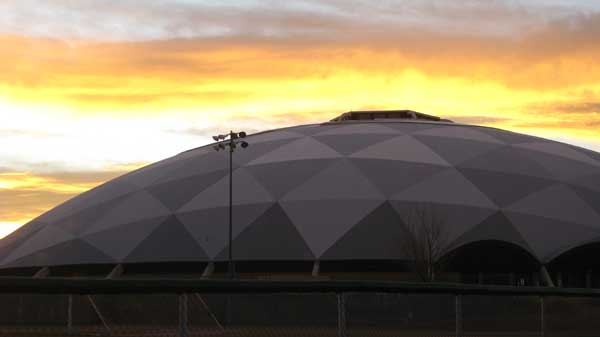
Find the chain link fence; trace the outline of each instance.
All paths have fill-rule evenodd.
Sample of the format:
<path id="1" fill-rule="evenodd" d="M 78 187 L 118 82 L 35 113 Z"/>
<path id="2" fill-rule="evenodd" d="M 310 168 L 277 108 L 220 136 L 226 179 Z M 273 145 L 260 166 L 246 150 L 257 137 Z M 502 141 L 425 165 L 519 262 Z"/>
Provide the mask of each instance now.
<path id="1" fill-rule="evenodd" d="M 27 281 L 25 286 L 3 287 L 0 281 L 0 336 L 166 336 L 181 337 L 204 336 L 333 336 L 337 337 L 384 336 L 440 337 L 445 336 L 566 336 L 600 336 L 600 293 L 593 290 L 511 287 L 492 287 L 424 284 L 324 282 L 274 282 L 196 281 L 184 282 L 163 280 L 126 283 L 116 280 L 108 280 L 93 284 L 70 280 L 45 282 L 39 279 L 39 287 L 35 288 L 36 282 Z"/>

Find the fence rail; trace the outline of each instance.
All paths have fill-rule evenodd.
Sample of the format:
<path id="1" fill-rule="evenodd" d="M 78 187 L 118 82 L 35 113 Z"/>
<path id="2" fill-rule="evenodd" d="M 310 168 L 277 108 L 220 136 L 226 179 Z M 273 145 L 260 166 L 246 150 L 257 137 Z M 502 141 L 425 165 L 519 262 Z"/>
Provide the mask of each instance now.
<path id="1" fill-rule="evenodd" d="M 426 337 L 441 336 L 471 337 L 480 336 L 498 337 L 529 336 L 600 336 L 600 290 L 578 289 L 419 283 L 348 281 L 270 281 L 166 279 L 96 279 L 0 277 L 0 336 L 170 336 L 174 337 L 209 336 L 333 336 L 337 337 L 388 336 Z"/>
<path id="2" fill-rule="evenodd" d="M 209 280 L 187 279 L 96 279 L 52 278 L 36 279 L 25 277 L 0 277 L 0 293 L 16 293 L 21 292 L 43 294 L 114 294 L 124 293 L 131 294 L 170 293 L 322 293 L 374 292 L 385 293 L 414 293 L 478 295 L 513 296 L 523 295 L 536 296 L 571 297 L 600 297 L 600 289 L 578 288 L 564 288 L 457 284 L 445 283 L 419 283 L 372 281 L 338 281 L 334 280 L 318 281 L 276 281 L 254 280 Z"/>

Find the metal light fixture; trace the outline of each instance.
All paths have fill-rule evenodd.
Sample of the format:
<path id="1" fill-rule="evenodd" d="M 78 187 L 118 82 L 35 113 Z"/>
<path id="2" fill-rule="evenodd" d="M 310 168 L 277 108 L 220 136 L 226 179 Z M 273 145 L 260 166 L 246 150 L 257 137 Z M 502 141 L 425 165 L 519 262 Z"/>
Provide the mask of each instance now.
<path id="1" fill-rule="evenodd" d="M 230 279 L 233 279 L 235 275 L 235 267 L 232 255 L 232 223 L 233 213 L 232 196 L 233 190 L 232 167 L 232 162 L 233 154 L 238 144 L 243 148 L 246 148 L 250 145 L 245 141 L 238 139 L 247 137 L 244 131 L 238 133 L 231 131 L 227 134 L 218 135 L 211 137 L 218 143 L 213 146 L 215 151 L 220 151 L 229 148 L 229 233 L 228 266 L 228 274 Z"/>

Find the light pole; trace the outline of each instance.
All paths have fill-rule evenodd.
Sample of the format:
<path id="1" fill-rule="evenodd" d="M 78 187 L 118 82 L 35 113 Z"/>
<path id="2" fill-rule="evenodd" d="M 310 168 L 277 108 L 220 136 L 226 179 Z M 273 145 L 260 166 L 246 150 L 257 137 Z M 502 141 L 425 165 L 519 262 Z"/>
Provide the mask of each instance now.
<path id="1" fill-rule="evenodd" d="M 232 171 L 233 161 L 232 163 L 233 154 L 239 143 L 242 148 L 247 148 L 249 144 L 241 139 L 246 137 L 246 133 L 242 131 L 238 133 L 231 131 L 227 134 L 213 136 L 213 139 L 219 143 L 214 145 L 214 150 L 219 151 L 229 149 L 229 227 L 228 240 L 229 244 L 228 251 L 228 275 L 230 279 L 233 279 L 235 274 L 235 268 L 232 257 L 232 225 L 233 209 L 232 200 L 233 186 Z"/>

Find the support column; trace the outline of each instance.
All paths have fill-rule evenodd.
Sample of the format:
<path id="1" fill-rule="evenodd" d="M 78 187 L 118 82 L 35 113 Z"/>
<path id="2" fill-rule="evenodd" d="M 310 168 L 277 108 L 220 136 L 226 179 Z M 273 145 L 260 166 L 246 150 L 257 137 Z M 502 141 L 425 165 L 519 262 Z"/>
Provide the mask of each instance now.
<path id="1" fill-rule="evenodd" d="M 555 287 L 554 283 L 547 270 L 545 266 L 546 265 L 541 265 L 540 270 L 540 275 L 542 279 L 545 286 L 550 287 Z"/>
<path id="2" fill-rule="evenodd" d="M 338 293 L 337 295 L 338 313 L 338 337 L 346 337 L 346 318 L 345 301 L 344 294 L 342 293 Z"/>
<path id="3" fill-rule="evenodd" d="M 462 335 L 462 295 L 456 293 L 455 298 L 455 337 L 461 337 Z"/>
<path id="4" fill-rule="evenodd" d="M 542 296 L 539 297 L 540 301 L 540 335 L 541 337 L 545 337 L 546 330 L 545 323 L 545 316 L 544 301 L 544 297 Z"/>
<path id="5" fill-rule="evenodd" d="M 320 272 L 320 262 L 318 260 L 314 261 L 314 262 L 311 275 L 313 276 L 311 277 L 318 277 Z"/>
<path id="6" fill-rule="evenodd" d="M 213 262 L 209 262 L 205 268 L 201 276 L 202 279 L 206 279 L 208 278 L 213 274 L 214 270 L 214 264 Z"/>
<path id="7" fill-rule="evenodd" d="M 593 270 L 589 269 L 586 271 L 585 282 L 585 287 L 588 288 L 592 288 L 592 271 Z"/>
<path id="8" fill-rule="evenodd" d="M 557 287 L 562 288 L 563 286 L 563 281 L 562 276 L 563 278 L 562 272 L 559 271 L 557 274 Z"/>
<path id="9" fill-rule="evenodd" d="M 531 274 L 532 284 L 537 287 L 541 286 L 540 285 L 539 273 L 538 275 L 538 273 L 532 272 Z"/>
<path id="10" fill-rule="evenodd" d="M 178 298 L 179 306 L 179 337 L 189 337 L 188 324 L 188 299 L 187 294 L 179 294 Z"/>
<path id="11" fill-rule="evenodd" d="M 73 310 L 72 311 L 73 301 L 73 295 L 69 294 L 68 297 L 67 316 L 67 333 L 68 335 L 72 335 L 73 331 L 73 314 L 72 316 Z"/>
<path id="12" fill-rule="evenodd" d="M 123 274 L 124 270 L 123 266 L 121 264 L 117 264 L 106 277 L 106 279 L 116 279 L 120 277 Z"/>
<path id="13" fill-rule="evenodd" d="M 49 267 L 44 267 L 40 269 L 33 275 L 33 278 L 44 278 L 50 275 L 50 271 Z"/>

